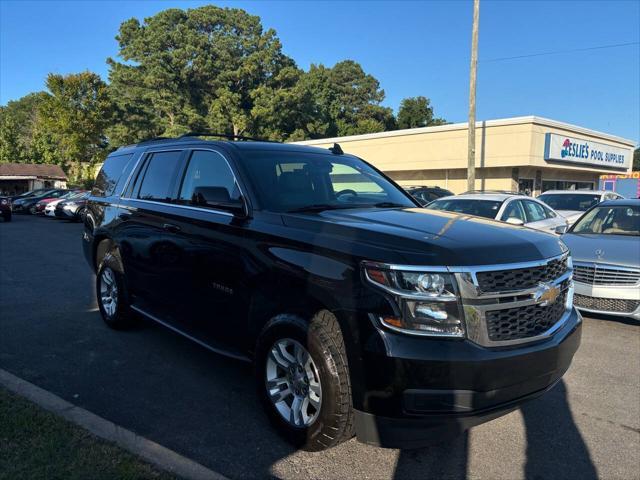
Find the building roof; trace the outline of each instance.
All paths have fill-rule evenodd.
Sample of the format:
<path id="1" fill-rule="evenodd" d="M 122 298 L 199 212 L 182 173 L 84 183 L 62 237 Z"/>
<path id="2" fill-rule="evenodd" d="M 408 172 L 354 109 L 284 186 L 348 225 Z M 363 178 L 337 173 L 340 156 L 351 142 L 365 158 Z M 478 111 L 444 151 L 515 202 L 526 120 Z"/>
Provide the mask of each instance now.
<path id="1" fill-rule="evenodd" d="M 569 130 L 581 134 L 597 137 L 626 145 L 630 147 L 635 147 L 636 141 L 570 124 L 554 120 L 536 116 L 524 116 L 517 117 L 476 122 L 476 128 L 491 127 L 522 124 L 530 123 Z M 455 123 L 437 126 L 424 127 L 357 135 L 292 142 L 303 145 L 314 145 L 341 142 L 364 140 L 380 138 L 403 136 L 466 129 L 468 128 L 468 122 Z"/>
<path id="2" fill-rule="evenodd" d="M 12 163 L 11 163 L 0 163 L 0 177 L 25 177 L 48 178 L 54 179 L 67 180 L 67 176 L 63 170 L 59 165 L 45 164 Z"/>

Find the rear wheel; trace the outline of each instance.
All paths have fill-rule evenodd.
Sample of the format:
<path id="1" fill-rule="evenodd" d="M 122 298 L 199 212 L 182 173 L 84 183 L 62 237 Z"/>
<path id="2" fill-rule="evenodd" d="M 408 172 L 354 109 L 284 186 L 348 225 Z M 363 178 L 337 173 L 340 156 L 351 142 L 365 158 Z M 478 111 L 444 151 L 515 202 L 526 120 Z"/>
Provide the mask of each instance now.
<path id="1" fill-rule="evenodd" d="M 281 315 L 270 321 L 259 338 L 256 353 L 256 378 L 258 393 L 272 422 L 284 438 L 296 446 L 311 451 L 323 450 L 332 447 L 353 436 L 353 416 L 351 404 L 351 387 L 343 337 L 336 318 L 331 312 L 324 310 L 315 315 L 308 321 L 293 315 Z"/>
<path id="2" fill-rule="evenodd" d="M 97 274 L 96 283 L 96 293 L 98 306 L 103 319 L 108 326 L 115 329 L 121 329 L 129 327 L 132 322 L 132 313 L 128 304 L 123 276 L 116 270 L 113 259 L 108 253 L 101 264 Z"/>

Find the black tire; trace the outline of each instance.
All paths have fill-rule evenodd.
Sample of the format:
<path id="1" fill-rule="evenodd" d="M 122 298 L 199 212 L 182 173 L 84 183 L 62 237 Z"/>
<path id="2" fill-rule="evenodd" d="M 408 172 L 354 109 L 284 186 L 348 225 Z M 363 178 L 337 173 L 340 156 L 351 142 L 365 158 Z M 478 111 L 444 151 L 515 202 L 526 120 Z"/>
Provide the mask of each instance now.
<path id="1" fill-rule="evenodd" d="M 5 222 L 10 222 L 12 219 L 12 214 L 10 213 L 6 213 L 2 215 Z"/>
<path id="2" fill-rule="evenodd" d="M 283 314 L 276 317 L 267 324 L 258 340 L 256 351 L 256 384 L 259 396 L 271 421 L 281 435 L 294 446 L 309 451 L 326 450 L 354 436 L 351 388 L 347 359 L 343 337 L 336 317 L 330 311 L 322 310 L 316 314 L 308 321 L 294 315 Z M 322 391 L 320 408 L 314 421 L 309 426 L 295 426 L 285 420 L 273 403 L 267 390 L 267 362 L 272 349 L 278 341 L 285 339 L 293 339 L 306 349 L 317 367 Z"/>
<path id="3" fill-rule="evenodd" d="M 99 267 L 96 279 L 96 300 L 102 317 L 104 321 L 110 328 L 117 329 L 125 329 L 130 327 L 133 323 L 133 316 L 129 305 L 125 282 L 123 275 L 118 272 L 117 263 L 111 254 L 106 254 Z M 108 274 L 113 280 L 115 287 L 115 293 L 112 288 L 110 296 L 115 299 L 115 307 L 111 304 L 106 303 L 103 299 L 102 290 L 103 286 L 109 288 L 104 277 Z"/>

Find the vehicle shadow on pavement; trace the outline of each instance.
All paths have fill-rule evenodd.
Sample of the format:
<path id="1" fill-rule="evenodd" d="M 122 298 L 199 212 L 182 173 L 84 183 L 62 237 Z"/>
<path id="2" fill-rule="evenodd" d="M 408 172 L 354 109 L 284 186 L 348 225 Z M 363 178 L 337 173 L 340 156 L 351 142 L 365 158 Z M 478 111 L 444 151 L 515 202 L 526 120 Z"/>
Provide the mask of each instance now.
<path id="1" fill-rule="evenodd" d="M 524 466 L 524 478 L 528 480 L 557 479 L 562 478 L 567 479 L 596 480 L 598 475 L 587 447 L 574 421 L 567 398 L 566 384 L 562 380 L 558 385 L 539 399 L 525 404 L 520 408 L 524 423 L 526 439 L 526 462 Z M 400 451 L 393 479 L 398 480 L 426 478 L 451 479 L 467 479 L 467 465 L 469 461 L 469 434 L 465 433 L 456 439 L 423 449 Z M 510 472 L 514 479 L 520 472 Z"/>
<path id="2" fill-rule="evenodd" d="M 579 478 L 583 480 L 597 479 L 598 475 L 587 446 L 584 441 L 581 434 L 576 425 L 567 398 L 567 391 L 565 383 L 562 379 L 555 387 L 541 398 L 526 404 L 521 407 L 526 433 L 527 446 L 526 453 L 525 478 L 530 480 L 566 478 Z"/>
<path id="3" fill-rule="evenodd" d="M 393 478 L 399 480 L 431 478 L 436 479 L 465 479 L 467 475 L 468 454 L 469 446 L 469 435 L 466 431 L 460 436 L 449 441 L 421 449 L 409 450 L 401 450 L 399 453 Z"/>

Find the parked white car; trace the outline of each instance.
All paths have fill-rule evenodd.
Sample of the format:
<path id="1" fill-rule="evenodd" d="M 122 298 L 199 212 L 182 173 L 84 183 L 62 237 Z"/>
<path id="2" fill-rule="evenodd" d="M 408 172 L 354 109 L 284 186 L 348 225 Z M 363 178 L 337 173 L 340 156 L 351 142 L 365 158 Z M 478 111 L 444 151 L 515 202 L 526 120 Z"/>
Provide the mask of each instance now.
<path id="1" fill-rule="evenodd" d="M 489 218 L 516 225 L 521 225 L 538 230 L 559 234 L 564 233 L 568 227 L 567 220 L 552 209 L 539 200 L 518 193 L 486 192 L 469 193 L 453 196 L 443 197 L 428 204 L 425 208 L 455 212 Z"/>
<path id="2" fill-rule="evenodd" d="M 84 191 L 73 191 L 66 194 L 59 198 L 48 203 L 45 207 L 44 212 L 46 216 L 55 217 L 55 209 L 58 204 L 63 201 L 78 197 L 84 194 Z"/>
<path id="3" fill-rule="evenodd" d="M 549 190 L 536 197 L 567 219 L 569 225 L 573 225 L 578 218 L 585 212 L 592 207 L 605 200 L 610 200 L 623 199 L 624 197 L 615 192 L 602 190 Z"/>

